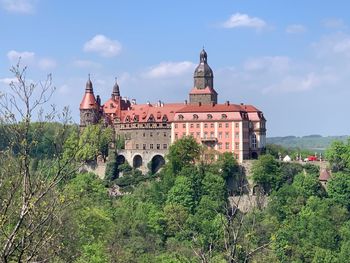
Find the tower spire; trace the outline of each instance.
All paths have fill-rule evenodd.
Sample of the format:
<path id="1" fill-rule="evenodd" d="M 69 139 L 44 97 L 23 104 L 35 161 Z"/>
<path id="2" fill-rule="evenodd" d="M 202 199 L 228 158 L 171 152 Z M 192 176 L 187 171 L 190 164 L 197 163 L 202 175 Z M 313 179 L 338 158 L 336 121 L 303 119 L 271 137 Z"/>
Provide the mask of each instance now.
<path id="1" fill-rule="evenodd" d="M 112 94 L 111 93 L 112 98 L 119 97 L 120 97 L 120 93 L 119 86 L 117 82 L 117 77 L 115 77 L 115 85 L 114 83 Z"/>
<path id="2" fill-rule="evenodd" d="M 88 80 L 87 80 L 85 92 L 88 93 L 93 93 L 93 87 L 90 77 L 90 72 L 88 75 Z"/>

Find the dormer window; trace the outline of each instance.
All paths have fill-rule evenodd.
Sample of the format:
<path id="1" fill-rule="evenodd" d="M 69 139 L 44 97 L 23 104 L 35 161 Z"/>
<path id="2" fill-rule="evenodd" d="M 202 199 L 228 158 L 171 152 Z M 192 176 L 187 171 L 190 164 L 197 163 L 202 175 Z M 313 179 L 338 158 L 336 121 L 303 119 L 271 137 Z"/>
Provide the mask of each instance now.
<path id="1" fill-rule="evenodd" d="M 197 114 L 194 114 L 193 117 L 194 120 L 197 120 L 199 118 Z"/>
<path id="2" fill-rule="evenodd" d="M 130 116 L 127 116 L 125 121 L 128 122 L 130 122 Z"/>
<path id="3" fill-rule="evenodd" d="M 223 119 L 227 119 L 227 115 L 226 114 L 222 114 L 221 117 Z"/>
<path id="4" fill-rule="evenodd" d="M 183 120 L 184 118 L 184 116 L 180 114 L 178 117 L 179 120 Z"/>
<path id="5" fill-rule="evenodd" d="M 210 114 L 207 114 L 207 119 L 212 119 L 214 117 Z"/>
<path id="6" fill-rule="evenodd" d="M 154 116 L 153 115 L 152 113 L 148 119 L 148 122 L 154 122 L 155 120 Z"/>
<path id="7" fill-rule="evenodd" d="M 164 115 L 162 119 L 163 122 L 167 122 L 168 120 L 167 115 Z"/>
<path id="8" fill-rule="evenodd" d="M 138 122 L 139 120 L 137 115 L 135 115 L 133 120 L 134 122 Z"/>

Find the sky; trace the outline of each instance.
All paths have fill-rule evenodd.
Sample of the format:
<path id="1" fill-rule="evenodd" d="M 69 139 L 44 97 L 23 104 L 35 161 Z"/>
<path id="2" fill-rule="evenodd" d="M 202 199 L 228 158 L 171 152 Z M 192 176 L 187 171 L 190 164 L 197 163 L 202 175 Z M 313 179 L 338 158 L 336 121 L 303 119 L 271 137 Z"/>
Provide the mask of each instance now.
<path id="1" fill-rule="evenodd" d="M 79 123 L 79 104 L 83 96 L 88 74 L 91 74 L 95 94 L 100 94 L 103 103 L 109 98 L 117 76 L 122 96 L 136 99 L 137 103 L 154 102 L 161 100 L 165 102 L 181 102 L 187 99 L 193 84 L 193 72 L 199 61 L 199 53 L 204 45 L 208 55 L 208 62 L 214 72 L 214 86 L 219 95 L 220 102 L 253 104 L 263 112 L 267 120 L 267 136 L 276 136 L 320 134 L 325 136 L 350 134 L 349 107 L 350 91 L 350 2 L 345 0 L 323 1 L 281 0 L 190 0 L 165 1 L 161 0 L 70 1 L 46 0 L 0 0 L 0 92 L 7 92 L 13 76 L 9 70 L 21 58 L 22 65 L 28 66 L 27 78 L 36 82 L 44 80 L 51 73 L 56 91 L 50 102 L 61 108 L 69 105 L 74 120 Z"/>

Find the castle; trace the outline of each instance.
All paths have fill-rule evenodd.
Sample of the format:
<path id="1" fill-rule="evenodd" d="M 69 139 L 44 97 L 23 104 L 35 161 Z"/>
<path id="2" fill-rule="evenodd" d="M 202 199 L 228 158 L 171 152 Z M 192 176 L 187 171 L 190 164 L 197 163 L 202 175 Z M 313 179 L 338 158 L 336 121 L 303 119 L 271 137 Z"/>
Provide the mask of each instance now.
<path id="1" fill-rule="evenodd" d="M 218 94 L 214 88 L 214 74 L 207 61 L 207 52 L 203 49 L 200 54 L 200 61 L 194 72 L 194 85 L 189 94 L 189 100 L 182 103 L 164 103 L 160 101 L 154 104 L 137 104 L 135 100 L 129 100 L 122 97 L 117 80 L 114 86 L 110 98 L 103 105 L 99 96 L 95 97 L 91 80 L 87 81 L 84 96 L 80 104 L 80 126 L 84 127 L 90 124 L 94 124 L 102 120 L 107 124 L 113 127 L 117 138 L 125 142 L 123 149 L 118 150 L 117 161 L 120 164 L 126 161 L 135 168 L 143 170 L 151 169 L 155 172 L 165 163 L 164 157 L 172 143 L 183 136 L 192 136 L 198 142 L 219 153 L 232 152 L 239 162 L 248 159 L 255 159 L 265 151 L 266 137 L 266 120 L 262 112 L 252 105 L 240 104 L 233 104 L 227 101 L 223 104 L 218 104 Z"/>

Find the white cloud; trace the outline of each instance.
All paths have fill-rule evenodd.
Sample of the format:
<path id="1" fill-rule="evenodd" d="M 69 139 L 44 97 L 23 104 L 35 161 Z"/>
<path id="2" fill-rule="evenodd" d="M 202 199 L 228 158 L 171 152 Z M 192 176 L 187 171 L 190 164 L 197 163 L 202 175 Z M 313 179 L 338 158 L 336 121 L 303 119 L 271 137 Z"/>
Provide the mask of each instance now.
<path id="1" fill-rule="evenodd" d="M 223 23 L 222 22 L 222 27 L 227 28 L 247 27 L 249 27 L 257 29 L 262 29 L 266 27 L 267 25 L 267 23 L 263 20 L 257 17 L 250 17 L 246 14 L 237 13 L 232 15 L 231 16 L 228 20 Z"/>
<path id="2" fill-rule="evenodd" d="M 1 78 L 0 81 L 0 83 L 8 85 L 11 83 L 16 83 L 18 82 L 17 78 Z"/>
<path id="3" fill-rule="evenodd" d="M 121 52 L 122 46 L 117 40 L 112 40 L 103 35 L 100 34 L 95 36 L 90 40 L 85 43 L 84 46 L 83 50 L 86 52 L 95 52 L 99 54 L 104 57 L 112 57 L 117 55 Z"/>
<path id="4" fill-rule="evenodd" d="M 50 58 L 43 58 L 39 60 L 38 63 L 39 68 L 43 70 L 49 70 L 55 68 L 57 64 L 56 61 Z"/>
<path id="5" fill-rule="evenodd" d="M 102 65 L 98 63 L 93 61 L 87 60 L 82 60 L 76 59 L 78 60 L 73 61 L 73 65 L 76 67 L 81 68 L 100 68 L 101 66 Z"/>
<path id="6" fill-rule="evenodd" d="M 21 65 L 22 64 L 28 66 L 35 66 L 42 70 L 47 70 L 55 68 L 57 64 L 56 61 L 50 58 L 43 57 L 38 59 L 35 53 L 30 51 L 25 51 L 21 52 L 14 50 L 12 50 L 7 53 L 7 56 L 9 60 L 12 65 L 17 64 L 20 58 Z"/>
<path id="7" fill-rule="evenodd" d="M 60 86 L 57 91 L 59 91 L 57 92 L 64 95 L 69 94 L 71 89 L 69 85 L 65 84 L 64 84 Z"/>
<path id="8" fill-rule="evenodd" d="M 284 56 L 267 56 L 265 57 L 253 58 L 249 59 L 245 62 L 243 66 L 245 70 L 250 71 L 268 70 L 271 71 L 284 71 L 289 69 L 290 64 L 290 60 L 288 57 Z"/>
<path id="9" fill-rule="evenodd" d="M 34 13 L 35 9 L 33 0 L 0 0 L 0 2 L 3 8 L 9 12 L 18 13 L 29 14 Z"/>
<path id="10" fill-rule="evenodd" d="M 194 70 L 195 64 L 191 62 L 187 61 L 182 61 L 184 62 L 162 62 L 159 64 L 155 66 L 150 68 L 148 71 L 143 74 L 144 77 L 151 78 L 157 78 L 172 77 L 181 75 L 190 72 Z"/>
<path id="11" fill-rule="evenodd" d="M 306 27 L 300 24 L 294 24 L 287 26 L 286 31 L 286 33 L 290 34 L 294 34 L 305 33 L 306 31 Z"/>
<path id="12" fill-rule="evenodd" d="M 26 51 L 20 52 L 13 50 L 12 50 L 8 52 L 7 55 L 8 58 L 12 64 L 16 64 L 19 60 L 19 58 L 21 58 L 21 62 L 26 64 L 30 64 L 34 62 L 35 58 L 35 53 L 33 52 Z"/>
<path id="13" fill-rule="evenodd" d="M 346 27 L 344 21 L 342 19 L 336 18 L 330 18 L 323 21 L 324 28 L 325 27 L 331 29 L 339 29 L 344 28 Z"/>

